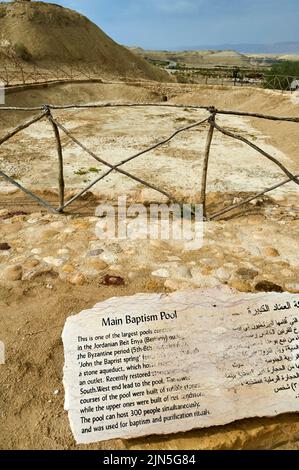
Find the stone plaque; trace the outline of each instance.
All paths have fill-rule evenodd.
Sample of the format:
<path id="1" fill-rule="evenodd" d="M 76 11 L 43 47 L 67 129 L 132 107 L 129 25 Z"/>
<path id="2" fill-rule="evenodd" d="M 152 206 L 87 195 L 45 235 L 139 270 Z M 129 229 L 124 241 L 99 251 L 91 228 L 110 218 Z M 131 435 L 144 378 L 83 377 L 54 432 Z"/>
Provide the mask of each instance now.
<path id="1" fill-rule="evenodd" d="M 72 430 L 77 443 L 88 443 L 116 438 L 130 438 L 153 434 L 167 434 L 229 423 L 242 418 L 272 416 L 282 413 L 299 411 L 299 295 L 285 294 L 240 294 L 227 289 L 194 290 L 167 294 L 140 294 L 130 297 L 113 298 L 98 304 L 93 308 L 68 318 L 63 333 L 65 357 L 64 377 L 65 395 L 65 407 L 68 411 Z"/>

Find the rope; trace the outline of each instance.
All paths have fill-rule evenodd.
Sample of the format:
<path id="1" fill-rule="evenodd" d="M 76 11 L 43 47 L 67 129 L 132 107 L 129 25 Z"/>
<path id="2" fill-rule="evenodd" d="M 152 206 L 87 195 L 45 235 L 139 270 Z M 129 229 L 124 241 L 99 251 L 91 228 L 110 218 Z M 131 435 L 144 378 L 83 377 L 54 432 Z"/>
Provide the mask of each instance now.
<path id="1" fill-rule="evenodd" d="M 154 145 L 124 160 L 113 166 L 106 172 L 97 178 L 70 200 L 65 204 L 61 207 L 65 208 L 73 202 L 80 197 L 87 191 L 100 181 L 108 176 L 108 175 L 121 166 L 131 161 L 136 158 L 149 152 L 167 143 L 180 133 L 184 132 L 201 125 L 208 121 L 208 118 L 201 121 L 185 127 L 177 130 L 171 136 L 166 139 L 161 141 Z M 52 117 L 50 117 L 51 121 L 55 122 Z M 55 125 L 59 126 L 58 121 Z"/>
<path id="2" fill-rule="evenodd" d="M 276 189 L 292 181 L 292 180 L 288 178 L 283 181 L 272 186 L 252 196 L 247 198 L 240 202 L 232 205 L 220 211 L 219 211 L 208 218 L 208 220 L 213 220 L 221 215 L 231 211 L 232 210 L 240 207 L 262 196 L 267 193 Z M 295 178 L 299 178 L 299 174 L 297 174 Z"/>
<path id="3" fill-rule="evenodd" d="M 115 167 L 115 166 L 110 163 L 99 157 L 93 152 L 89 149 L 77 139 L 62 125 L 54 119 L 52 118 L 53 122 L 75 143 L 83 150 L 95 159 L 106 166 L 108 166 L 112 171 L 114 170 L 154 190 L 162 194 L 168 198 L 168 199 L 178 203 L 178 202 L 175 198 L 165 191 L 152 184 L 151 184 L 140 178 L 131 174 L 128 172 Z"/>
<path id="4" fill-rule="evenodd" d="M 0 145 L 8 140 L 18 133 L 47 116 L 54 130 L 59 160 L 59 173 L 60 207 L 56 210 L 48 203 L 24 187 L 2 171 L 0 171 L 0 176 L 16 186 L 40 204 L 53 212 L 61 212 L 72 203 L 97 183 L 114 171 L 124 175 L 145 186 L 162 194 L 172 201 L 181 205 L 174 197 L 164 190 L 120 168 L 125 164 L 167 143 L 179 134 L 195 128 L 209 122 L 210 126 L 206 145 L 201 194 L 201 199 L 205 210 L 206 198 L 206 188 L 209 158 L 214 129 L 227 136 L 243 142 L 274 163 L 287 175 L 288 179 L 240 202 L 218 212 L 209 217 L 204 216 L 206 220 L 212 220 L 219 216 L 245 204 L 272 190 L 292 181 L 299 185 L 299 175 L 294 175 L 277 159 L 244 137 L 224 129 L 216 123 L 215 117 L 222 114 L 249 117 L 279 121 L 299 122 L 299 117 L 282 117 L 251 113 L 223 110 L 218 110 L 212 106 L 198 106 L 152 103 L 134 103 L 116 104 L 108 103 L 106 104 L 74 105 L 58 106 L 48 104 L 40 107 L 29 108 L 13 107 L 0 107 L 0 111 L 41 111 L 43 112 L 24 122 L 0 138 Z M 53 116 L 50 110 L 109 108 L 138 107 L 186 108 L 205 110 L 210 113 L 210 117 L 176 130 L 170 136 L 123 160 L 114 165 L 99 157 L 76 138 L 59 122 Z M 64 204 L 64 187 L 62 147 L 58 128 L 62 131 L 77 145 L 84 151 L 109 169 L 97 178 Z"/>
<path id="5" fill-rule="evenodd" d="M 7 133 L 4 137 L 0 138 L 0 145 L 4 143 L 4 142 L 8 140 L 21 131 L 27 128 L 33 124 L 44 118 L 47 114 L 45 111 L 44 112 L 40 114 L 18 126 L 11 131 Z"/>
<path id="6" fill-rule="evenodd" d="M 299 117 L 290 117 L 267 115 L 259 113 L 254 113 L 238 111 L 222 110 L 217 109 L 212 106 L 207 106 L 179 104 L 151 103 L 103 103 L 101 104 L 89 104 L 57 105 L 50 104 L 37 107 L 6 107 L 0 106 L 0 111 L 37 111 L 45 109 L 45 106 L 51 110 L 79 110 L 83 109 L 120 108 L 156 107 L 184 109 L 205 110 L 211 113 L 236 116 L 251 117 L 261 119 L 299 123 Z"/>
<path id="7" fill-rule="evenodd" d="M 295 183 L 299 185 L 299 181 L 297 177 L 290 172 L 281 162 L 271 155 L 245 138 L 241 136 L 234 133 L 228 131 L 221 127 L 215 122 L 214 121 L 213 126 L 213 127 L 225 135 L 231 137 L 235 139 L 243 142 L 261 154 L 274 163 L 288 176 L 290 180 L 294 181 Z"/>
<path id="8" fill-rule="evenodd" d="M 104 81 L 96 70 L 86 69 L 79 67 L 72 66 L 66 70 L 60 67 L 52 68 L 50 69 L 44 66 L 37 68 L 35 65 L 33 69 L 24 68 L 19 64 L 14 64 L 16 65 L 14 69 L 8 69 L 4 64 L 4 68 L 0 70 L 0 76 L 6 82 L 8 86 L 34 85 L 39 77 L 40 77 L 44 80 L 39 83 L 49 84 L 55 81 L 66 81 L 72 83 L 75 77 L 85 76 L 85 82 L 95 80 L 101 80 L 103 84 L 117 83 L 119 82 L 112 82 Z M 296 76 L 277 74 L 273 78 L 265 73 L 259 73 L 259 78 L 253 83 L 245 79 L 246 84 L 260 88 L 264 88 L 266 82 L 270 86 L 271 82 L 278 80 L 280 84 L 280 78 L 289 80 L 295 80 L 299 78 Z M 232 77 L 213 77 L 213 75 L 209 75 L 209 78 L 213 80 L 213 83 L 222 84 L 225 80 L 235 85 L 238 83 L 242 84 L 242 82 L 236 82 Z M 224 70 L 230 74 L 234 71 L 228 67 Z M 13 80 L 21 80 L 23 82 L 13 84 Z M 208 76 L 201 74 L 202 78 L 206 77 L 206 84 L 207 82 Z"/>

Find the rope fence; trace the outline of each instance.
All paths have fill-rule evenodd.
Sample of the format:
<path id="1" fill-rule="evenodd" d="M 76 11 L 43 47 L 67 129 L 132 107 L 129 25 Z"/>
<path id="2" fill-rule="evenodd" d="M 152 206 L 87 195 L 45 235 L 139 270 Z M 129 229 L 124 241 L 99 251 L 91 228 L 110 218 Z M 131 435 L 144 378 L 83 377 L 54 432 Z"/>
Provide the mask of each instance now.
<path id="1" fill-rule="evenodd" d="M 81 66 L 73 64 L 63 66 L 53 65 L 49 66 L 25 65 L 17 61 L 9 64 L 2 63 L 0 67 L 0 79 L 6 87 L 15 87 L 23 85 L 45 84 L 54 82 L 89 81 L 98 80 L 103 82 L 103 76 L 93 63 L 86 66 Z M 294 91 L 299 88 L 299 77 L 288 75 L 271 75 L 266 71 L 261 71 L 257 72 L 258 78 L 251 78 L 253 70 L 244 71 L 240 70 L 241 76 L 237 78 L 233 76 L 233 69 L 226 70 L 226 76 L 208 73 L 199 71 L 197 69 L 187 68 L 188 69 L 171 70 L 171 75 L 174 72 L 188 76 L 193 71 L 198 79 L 201 79 L 200 83 L 208 85 L 233 86 L 247 86 L 259 88 L 266 88 L 283 91 L 287 90 Z"/>
<path id="2" fill-rule="evenodd" d="M 77 65 L 61 66 L 57 66 L 57 65 L 49 67 L 32 65 L 33 66 L 25 66 L 18 62 L 17 62 L 12 65 L 1 64 L 0 71 L 0 79 L 7 87 L 22 85 L 30 85 L 36 83 L 45 83 L 60 80 L 78 80 L 82 79 L 89 80 L 101 78 L 99 72 L 91 64 L 87 67 L 81 67 Z"/>
<path id="3" fill-rule="evenodd" d="M 222 115 L 237 116 L 295 123 L 299 123 L 299 117 L 282 117 L 237 111 L 219 110 L 214 107 L 151 103 L 138 103 L 116 104 L 109 103 L 105 104 L 77 105 L 56 106 L 52 105 L 45 105 L 41 107 L 28 108 L 18 107 L 0 107 L 0 111 L 8 111 L 12 112 L 21 111 L 40 111 L 37 115 L 17 126 L 0 139 L 0 146 L 20 132 L 43 119 L 47 119 L 52 128 L 56 144 L 58 167 L 58 174 L 59 206 L 56 208 L 8 175 L 0 169 L 0 176 L 18 188 L 48 210 L 54 213 L 63 213 L 66 208 L 72 204 L 103 179 L 115 171 L 165 196 L 170 202 L 177 203 L 182 207 L 183 203 L 164 189 L 133 174 L 122 168 L 125 164 L 166 144 L 180 134 L 207 124 L 208 129 L 204 153 L 200 192 L 200 202 L 203 207 L 203 215 L 205 220 L 213 220 L 258 198 L 290 182 L 299 185 L 299 174 L 294 174 L 282 163 L 275 157 L 244 137 L 219 125 L 216 117 Z M 208 116 L 201 120 L 176 130 L 168 137 L 127 158 L 122 160 L 116 164 L 112 164 L 95 153 L 79 140 L 63 125 L 54 117 L 53 110 L 72 110 L 106 108 L 105 107 L 113 108 L 140 107 L 187 108 L 207 111 Z M 209 165 L 211 156 L 211 150 L 215 131 L 225 136 L 242 142 L 254 150 L 260 155 L 275 164 L 287 178 L 264 190 L 237 203 L 223 209 L 213 214 L 207 214 L 207 189 Z M 105 171 L 69 200 L 65 201 L 65 184 L 63 150 L 61 140 L 61 135 L 65 135 L 84 152 L 106 167 Z"/>

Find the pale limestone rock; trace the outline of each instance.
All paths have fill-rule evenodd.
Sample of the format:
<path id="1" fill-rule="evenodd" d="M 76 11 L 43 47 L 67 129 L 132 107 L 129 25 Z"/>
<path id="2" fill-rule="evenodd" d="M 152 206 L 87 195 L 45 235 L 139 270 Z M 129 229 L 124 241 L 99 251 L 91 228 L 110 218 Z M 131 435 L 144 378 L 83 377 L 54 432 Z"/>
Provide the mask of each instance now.
<path id="1" fill-rule="evenodd" d="M 219 285 L 220 284 L 219 280 L 214 277 L 210 275 L 203 274 L 202 270 L 198 268 L 192 268 L 191 270 L 192 280 L 193 284 L 198 287 L 215 287 Z"/>
<path id="2" fill-rule="evenodd" d="M 216 270 L 215 274 L 217 278 L 218 279 L 222 282 L 226 282 L 230 279 L 231 275 L 228 271 L 222 268 L 220 268 Z"/>
<path id="3" fill-rule="evenodd" d="M 285 198 L 285 195 L 283 194 L 278 194 L 274 192 L 273 192 L 271 196 L 271 199 L 276 202 L 279 203 L 280 203 L 284 202 Z"/>
<path id="4" fill-rule="evenodd" d="M 58 267 L 62 266 L 65 262 L 65 260 L 61 258 L 55 258 L 51 256 L 43 258 L 43 261 L 47 264 L 57 267 Z"/>
<path id="5" fill-rule="evenodd" d="M 200 263 L 206 266 L 213 268 L 218 267 L 218 261 L 213 258 L 201 258 L 200 261 Z"/>
<path id="6" fill-rule="evenodd" d="M 20 233 L 23 227 L 21 223 L 12 221 L 13 222 L 7 223 L 4 225 L 2 221 L 2 225 L 1 229 L 7 234 L 9 234 Z"/>
<path id="7" fill-rule="evenodd" d="M 279 255 L 279 251 L 276 249 L 272 247 L 266 247 L 265 249 L 264 247 L 263 253 L 265 256 L 270 257 L 278 257 Z"/>
<path id="8" fill-rule="evenodd" d="M 21 280 L 23 275 L 23 270 L 22 266 L 18 265 L 12 265 L 14 266 L 9 266 L 4 269 L 0 274 L 0 279 L 3 281 L 8 281 L 8 282 Z"/>
<path id="9" fill-rule="evenodd" d="M 52 268 L 48 267 L 45 267 L 39 266 L 35 269 L 31 269 L 31 270 L 26 272 L 23 276 L 23 280 L 31 280 L 39 278 L 40 276 L 44 276 L 50 275 L 48 276 L 53 277 L 57 276 L 57 274 Z"/>
<path id="10" fill-rule="evenodd" d="M 84 232 L 89 229 L 90 225 L 89 221 L 87 220 L 83 220 L 79 219 L 81 220 L 75 220 L 73 221 L 73 225 L 74 225 L 77 231 L 81 231 Z"/>
<path id="11" fill-rule="evenodd" d="M 86 278 L 83 273 L 77 273 L 73 275 L 69 277 L 68 276 L 68 280 L 71 284 L 79 286 L 84 285 L 86 281 Z"/>
<path id="12" fill-rule="evenodd" d="M 31 253 L 37 255 L 41 254 L 42 253 L 42 249 L 40 248 L 35 248 L 31 250 Z"/>
<path id="13" fill-rule="evenodd" d="M 260 203 L 261 202 L 257 199 L 255 199 L 249 202 L 253 207 L 254 205 L 254 207 L 259 205 Z"/>
<path id="14" fill-rule="evenodd" d="M 248 218 L 246 221 L 247 224 L 250 225 L 256 225 L 258 224 L 259 226 L 263 223 L 264 219 L 265 218 L 261 215 L 253 215 L 249 217 Z"/>
<path id="15" fill-rule="evenodd" d="M 180 262 L 181 260 L 181 258 L 177 256 L 168 256 L 167 259 L 168 261 L 173 262 Z"/>
<path id="16" fill-rule="evenodd" d="M 240 268 L 236 271 L 236 275 L 241 278 L 248 281 L 253 280 L 256 276 L 257 278 L 258 273 L 259 272 L 254 269 L 250 268 Z"/>
<path id="17" fill-rule="evenodd" d="M 60 280 L 64 282 L 68 282 L 68 278 L 70 273 L 65 272 L 61 271 L 60 273 L 59 271 L 59 276 L 58 276 Z"/>
<path id="18" fill-rule="evenodd" d="M 56 230 L 46 229 L 42 229 L 39 233 L 39 231 L 36 232 L 34 236 L 35 240 L 39 239 L 45 241 L 50 240 L 60 233 Z"/>
<path id="19" fill-rule="evenodd" d="M 65 228 L 65 226 L 64 222 L 57 220 L 59 221 L 57 221 L 50 223 L 49 228 L 60 231 Z"/>
<path id="20" fill-rule="evenodd" d="M 113 264 L 117 262 L 117 257 L 113 252 L 106 250 L 100 256 L 102 260 L 109 264 Z"/>
<path id="21" fill-rule="evenodd" d="M 172 269 L 172 277 L 176 279 L 191 279 L 192 275 L 191 274 L 190 268 L 187 266 L 182 265 L 180 266 L 176 266 L 173 268 Z"/>
<path id="22" fill-rule="evenodd" d="M 78 253 L 82 254 L 86 249 L 87 243 L 81 240 L 77 240 L 73 241 L 73 240 L 66 243 L 66 247 L 71 250 Z"/>
<path id="23" fill-rule="evenodd" d="M 62 272 L 66 273 L 70 273 L 74 272 L 75 269 L 73 265 L 67 264 L 66 264 L 61 268 Z"/>
<path id="24" fill-rule="evenodd" d="M 181 280 L 167 279 L 164 284 L 165 288 L 166 288 L 173 291 L 182 290 L 188 289 L 192 287 L 192 283 L 189 282 L 184 280 Z"/>
<path id="25" fill-rule="evenodd" d="M 39 265 L 40 264 L 38 260 L 34 258 L 29 258 L 31 259 L 27 259 L 23 264 L 23 267 L 29 269 L 31 269 Z"/>
<path id="26" fill-rule="evenodd" d="M 117 272 L 118 276 L 123 270 L 123 269 L 122 265 L 118 264 L 113 265 L 109 266 L 109 268 L 111 271 L 112 272 Z M 107 266 L 108 268 L 108 265 Z"/>
<path id="27" fill-rule="evenodd" d="M 293 277 L 294 273 L 294 272 L 287 268 L 283 269 L 282 269 L 281 273 L 285 278 L 289 278 Z"/>
<path id="28" fill-rule="evenodd" d="M 244 246 L 245 249 L 254 256 L 260 256 L 261 254 L 261 249 L 255 245 L 250 243 L 246 246 Z"/>
<path id="29" fill-rule="evenodd" d="M 285 284 L 285 290 L 289 292 L 295 293 L 299 293 L 299 282 L 290 282 Z"/>
<path id="30" fill-rule="evenodd" d="M 248 280 L 243 279 L 238 277 L 234 277 L 234 275 L 229 281 L 229 285 L 235 289 L 240 292 L 251 292 L 252 290 L 251 282 Z"/>
<path id="31" fill-rule="evenodd" d="M 38 219 L 34 218 L 29 218 L 31 219 L 27 219 L 27 223 L 30 224 L 36 224 L 38 221 Z"/>
<path id="32" fill-rule="evenodd" d="M 89 267 L 94 268 L 99 271 L 101 271 L 105 270 L 108 266 L 108 264 L 104 261 L 101 259 L 86 259 L 85 264 L 85 266 Z"/>
<path id="33" fill-rule="evenodd" d="M 156 277 L 167 278 L 170 276 L 169 270 L 165 268 L 161 268 L 161 269 L 156 270 L 151 273 L 152 275 L 152 276 Z"/>
<path id="34" fill-rule="evenodd" d="M 76 231 L 75 228 L 71 227 L 68 227 L 64 229 L 63 232 L 65 234 L 70 234 L 75 232 Z"/>
<path id="35" fill-rule="evenodd" d="M 57 253 L 59 254 L 57 255 L 67 255 L 69 254 L 69 250 L 64 248 L 63 249 L 59 249 Z"/>
<path id="36" fill-rule="evenodd" d="M 224 263 L 223 267 L 227 270 L 231 270 L 235 268 L 237 266 L 233 263 L 229 262 L 228 263 Z"/>
<path id="37" fill-rule="evenodd" d="M 236 204 L 238 204 L 242 202 L 242 198 L 238 197 L 234 197 L 233 200 L 233 205 Z"/>
<path id="38" fill-rule="evenodd" d="M 129 280 L 132 281 L 138 278 L 139 276 L 140 278 L 140 271 L 136 271 L 138 270 L 129 272 L 128 277 Z"/>

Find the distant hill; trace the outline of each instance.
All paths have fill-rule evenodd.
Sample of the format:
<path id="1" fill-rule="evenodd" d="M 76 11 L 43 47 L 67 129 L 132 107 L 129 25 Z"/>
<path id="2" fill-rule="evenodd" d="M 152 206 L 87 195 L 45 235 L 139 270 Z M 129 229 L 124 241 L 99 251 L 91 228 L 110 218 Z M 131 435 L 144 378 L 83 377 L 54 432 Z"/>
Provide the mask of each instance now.
<path id="1" fill-rule="evenodd" d="M 153 61 L 169 62 L 173 65 L 177 64 L 189 67 L 214 66 L 218 65 L 229 66 L 250 66 L 251 62 L 249 58 L 239 52 L 231 50 L 197 50 L 187 51 L 187 50 L 175 52 L 176 51 L 162 51 L 144 50 L 138 47 L 130 48 L 130 50 L 138 55 L 143 57 L 148 60 Z"/>
<path id="2" fill-rule="evenodd" d="M 233 50 L 245 54 L 299 54 L 299 41 L 297 42 L 280 42 L 273 44 L 230 44 L 208 45 L 193 46 L 187 47 L 185 46 L 176 48 L 177 51 L 186 50 Z"/>
<path id="3" fill-rule="evenodd" d="M 84 67 L 91 65 L 107 76 L 117 77 L 140 78 L 161 81 L 170 81 L 169 74 L 147 62 L 116 43 L 99 28 L 84 16 L 72 10 L 53 4 L 43 2 L 17 1 L 19 2 L 0 3 L 0 55 L 3 59 L 30 62 L 41 65 L 45 64 L 54 65 L 78 64 Z"/>

